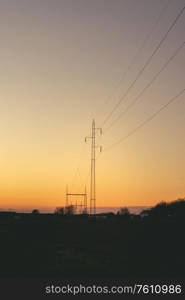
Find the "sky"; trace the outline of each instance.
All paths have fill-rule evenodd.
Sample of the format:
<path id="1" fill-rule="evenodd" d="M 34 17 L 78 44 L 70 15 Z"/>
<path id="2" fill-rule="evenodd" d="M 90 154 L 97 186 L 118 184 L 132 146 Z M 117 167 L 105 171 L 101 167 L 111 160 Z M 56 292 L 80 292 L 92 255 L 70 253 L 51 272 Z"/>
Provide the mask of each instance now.
<path id="1" fill-rule="evenodd" d="M 0 67 L 0 138 L 1 142 L 0 153 L 0 209 L 53 207 L 65 205 L 65 191 L 67 183 L 70 193 L 83 192 L 86 183 L 89 200 L 90 168 L 90 141 L 84 144 L 84 137 L 90 135 L 92 119 L 96 120 L 96 126 L 99 128 L 133 81 L 182 8 L 185 4 L 184 0 L 51 0 L 0 0 L 0 34 L 1 44 Z M 102 136 L 97 135 L 97 145 L 103 145 L 103 151 L 100 156 L 97 149 L 96 177 L 97 195 L 97 206 L 128 206 L 153 205 L 161 201 L 169 201 L 185 196 L 185 158 L 184 154 L 185 142 L 184 132 L 185 126 L 185 94 L 180 97 L 145 126 L 120 144 L 106 151 L 106 149 L 124 137 L 185 87 L 185 46 L 145 92 L 136 104 L 107 131 L 108 127 L 142 90 L 176 50 L 185 40 L 185 11 L 138 80 L 104 126 Z"/>

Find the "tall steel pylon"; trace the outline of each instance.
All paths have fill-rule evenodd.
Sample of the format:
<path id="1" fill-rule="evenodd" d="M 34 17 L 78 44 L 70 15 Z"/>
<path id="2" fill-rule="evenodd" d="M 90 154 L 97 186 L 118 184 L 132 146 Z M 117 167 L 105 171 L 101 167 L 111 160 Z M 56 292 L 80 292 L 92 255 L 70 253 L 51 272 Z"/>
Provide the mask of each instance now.
<path id="1" fill-rule="evenodd" d="M 86 143 L 87 139 L 91 139 L 91 170 L 90 189 L 90 214 L 96 214 L 96 148 L 99 148 L 101 153 L 102 149 L 102 147 L 96 145 L 96 132 L 97 130 L 101 132 L 99 133 L 102 134 L 102 129 L 100 128 L 96 128 L 95 124 L 95 120 L 93 118 L 92 125 L 92 134 L 90 137 L 86 137 L 85 140 Z"/>

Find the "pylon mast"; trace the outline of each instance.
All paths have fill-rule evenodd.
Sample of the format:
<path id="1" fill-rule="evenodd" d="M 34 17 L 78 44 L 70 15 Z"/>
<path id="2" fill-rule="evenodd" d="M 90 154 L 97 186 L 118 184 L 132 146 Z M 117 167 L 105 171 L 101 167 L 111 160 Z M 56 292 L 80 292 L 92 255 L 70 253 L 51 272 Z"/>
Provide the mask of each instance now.
<path id="1" fill-rule="evenodd" d="M 69 204 L 68 199 L 68 184 L 66 187 L 66 206 L 67 208 Z"/>
<path id="2" fill-rule="evenodd" d="M 91 176 L 90 193 L 90 214 L 96 214 L 96 180 L 95 176 L 96 172 L 95 171 L 96 166 L 95 161 L 96 157 L 95 156 L 96 153 L 95 148 L 96 142 L 95 125 L 95 120 L 93 120 L 92 125 L 92 134 L 91 151 Z"/>
<path id="3" fill-rule="evenodd" d="M 95 120 L 93 118 L 92 125 L 92 133 L 91 137 L 87 137 L 86 136 L 85 141 L 89 138 L 91 139 L 91 171 L 90 188 L 90 214 L 96 214 L 96 148 L 100 148 L 100 152 L 102 147 L 96 146 L 96 130 L 99 130 L 102 135 L 102 129 L 100 128 L 96 128 L 95 124 Z"/>

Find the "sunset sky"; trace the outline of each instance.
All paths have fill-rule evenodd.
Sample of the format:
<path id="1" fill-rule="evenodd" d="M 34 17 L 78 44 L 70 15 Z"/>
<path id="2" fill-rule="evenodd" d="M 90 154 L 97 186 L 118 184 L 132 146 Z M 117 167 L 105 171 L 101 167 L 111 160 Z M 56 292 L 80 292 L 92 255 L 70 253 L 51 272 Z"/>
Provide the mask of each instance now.
<path id="1" fill-rule="evenodd" d="M 90 142 L 84 144 L 84 138 L 90 134 L 92 119 L 96 119 L 96 126 L 100 126 L 133 81 L 184 5 L 184 0 L 51 0 L 0 0 L 0 34 L 1 44 L 0 67 L 0 138 L 1 142 L 0 153 L 0 208 L 5 209 L 52 207 L 64 205 L 66 184 L 68 184 L 70 192 L 82 192 L 86 183 L 89 194 Z M 185 196 L 185 93 L 145 126 L 123 142 L 99 155 L 97 150 L 97 206 L 117 206 L 152 205 L 163 200 L 169 201 Z M 105 130 L 111 123 L 133 100 L 159 70 L 185 39 L 185 12 L 184 12 L 142 75 L 130 91 L 125 99 L 103 127 L 104 133 L 101 137 L 97 136 L 97 143 L 105 149 L 126 136 L 135 128 L 185 87 L 185 46 L 178 54 L 133 107 L 108 130 Z M 142 50 L 138 53 L 147 36 L 149 37 Z M 132 63 L 133 59 L 138 52 L 137 60 Z M 131 67 L 124 78 L 124 75 L 130 65 Z M 157 25 L 155 25 L 161 13 L 161 17 Z"/>

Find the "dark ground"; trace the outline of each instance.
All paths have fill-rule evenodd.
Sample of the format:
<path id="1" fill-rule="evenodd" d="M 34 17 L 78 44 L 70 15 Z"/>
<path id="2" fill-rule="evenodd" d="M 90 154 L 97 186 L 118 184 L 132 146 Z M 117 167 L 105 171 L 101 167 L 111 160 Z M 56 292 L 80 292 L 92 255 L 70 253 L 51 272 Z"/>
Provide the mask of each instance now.
<path id="1" fill-rule="evenodd" d="M 0 276 L 10 275 L 23 276 L 27 275 L 38 276 L 69 276 L 73 275 L 86 276 L 153 276 L 172 276 L 176 277 L 185 275 L 185 219 L 184 215 L 179 218 L 146 217 L 110 216 L 106 218 L 100 218 L 96 219 L 92 217 L 82 216 L 59 216 L 52 214 L 24 214 L 0 213 Z"/>

